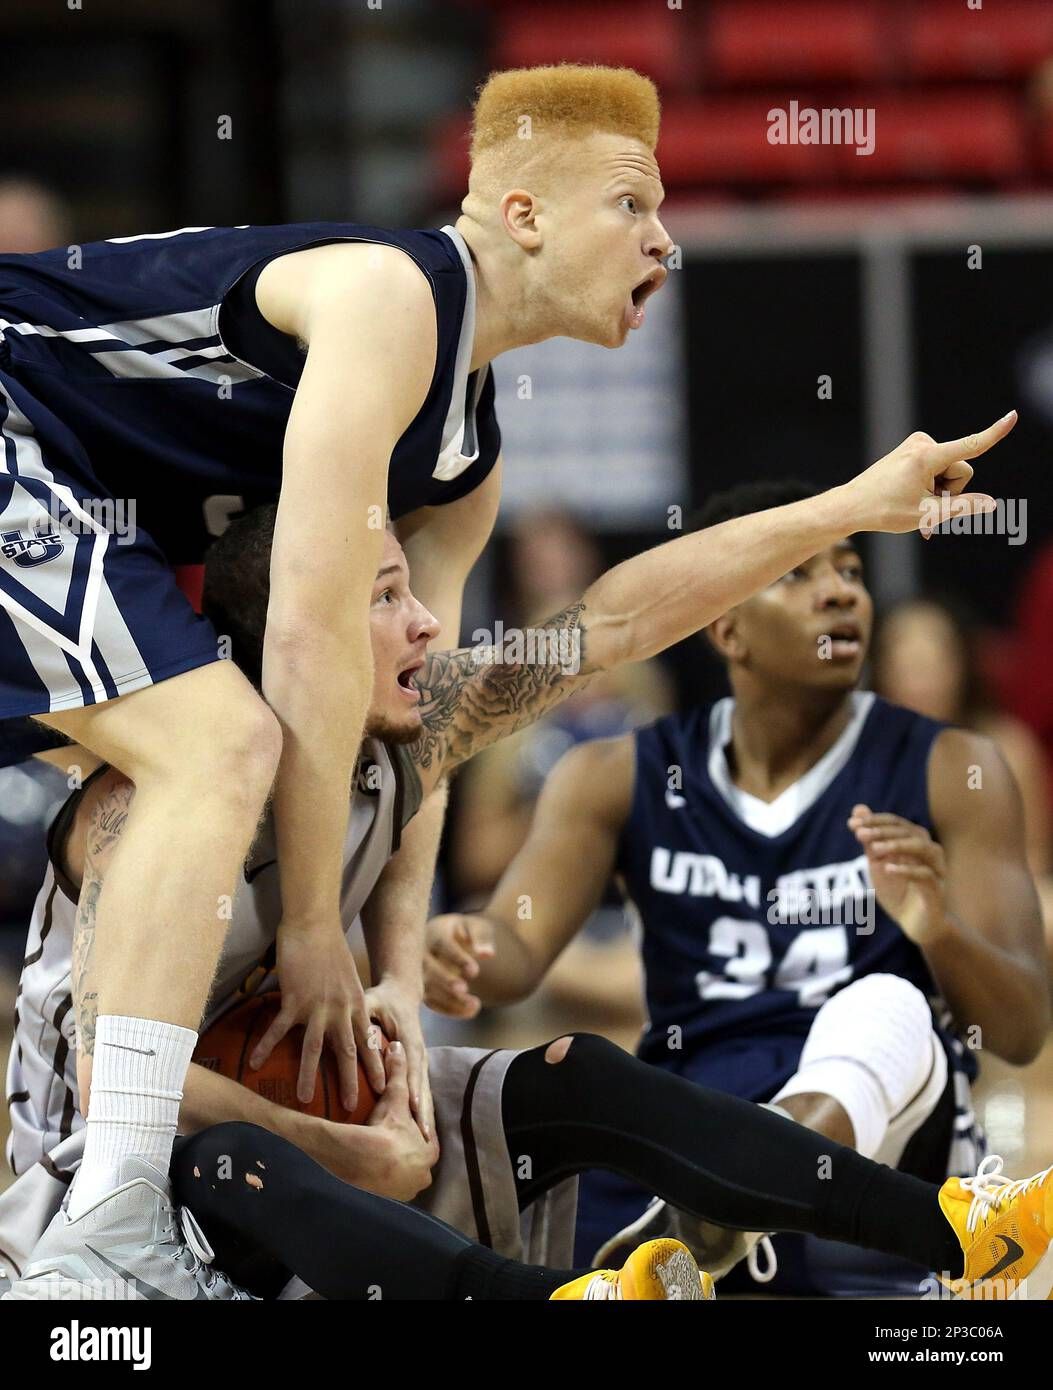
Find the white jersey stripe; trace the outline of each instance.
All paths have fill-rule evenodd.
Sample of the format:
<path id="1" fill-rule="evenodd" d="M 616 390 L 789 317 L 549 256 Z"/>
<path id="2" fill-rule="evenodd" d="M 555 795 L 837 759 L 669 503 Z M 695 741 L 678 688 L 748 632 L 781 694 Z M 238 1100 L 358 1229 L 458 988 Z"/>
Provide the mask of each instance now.
<path id="1" fill-rule="evenodd" d="M 23 624 L 46 638 L 76 660 L 81 665 L 96 700 L 106 700 L 108 695 L 92 655 L 97 605 L 101 587 L 104 583 L 103 562 L 110 536 L 81 506 L 66 484 L 58 484 L 46 464 L 30 423 L 5 387 L 0 383 L 0 394 L 8 407 L 0 433 L 13 444 L 19 476 L 41 481 L 90 536 L 91 553 L 88 580 L 82 605 L 77 642 L 72 640 L 33 613 L 5 590 L 0 589 L 0 603 Z M 69 560 L 35 577 L 34 591 L 57 612 L 65 613 L 70 580 L 70 564 Z M 34 657 L 35 644 L 22 642 L 39 677 L 52 696 L 56 693 L 54 659 L 43 665 Z M 60 690 L 69 689 L 67 672 L 61 679 Z M 6 472 L 6 448 L 1 454 Z M 11 495 L 14 504 L 18 489 Z M 0 514 L 0 530 L 5 525 Z"/>
<path id="2" fill-rule="evenodd" d="M 204 363 L 184 368 L 178 365 L 179 361 L 199 358 L 206 354 L 200 349 L 173 349 L 160 354 L 153 354 L 133 349 L 115 350 L 92 353 L 93 359 L 114 376 L 122 379 L 178 381 L 193 378 L 210 381 L 218 385 L 228 383 L 236 384 L 259 379 L 261 374 L 229 357 L 223 349 L 225 360 L 214 364 Z"/>
<path id="3" fill-rule="evenodd" d="M 126 678 L 146 669 L 146 664 L 108 583 L 102 582 L 99 587 L 95 640 L 103 659 L 111 674 L 116 678 Z"/>
<path id="4" fill-rule="evenodd" d="M 440 229 L 450 240 L 464 263 L 466 271 L 466 295 L 455 364 L 451 398 L 442 434 L 442 445 L 432 476 L 445 482 L 457 478 L 478 456 L 478 443 L 473 439 L 468 445 L 475 451 L 468 456 L 462 452 L 466 435 L 466 397 L 475 332 L 476 300 L 475 276 L 470 254 L 463 238 L 452 225 Z M 486 373 L 480 371 L 477 383 L 477 394 L 481 389 Z"/>
<path id="5" fill-rule="evenodd" d="M 199 309 L 133 320 L 111 322 L 101 326 L 100 331 L 132 346 L 161 341 L 177 346 L 188 341 L 204 338 L 218 339 L 214 325 L 219 305 L 211 305 Z"/>
<path id="6" fill-rule="evenodd" d="M 191 377 L 221 384 L 234 384 L 263 378 L 263 373 L 232 357 L 223 345 L 215 328 L 220 305 L 212 305 L 182 313 L 76 329 L 59 330 L 46 325 L 0 320 L 0 332 L 11 331 L 21 335 L 60 339 L 85 346 L 94 360 L 117 378 L 138 380 L 157 379 L 179 380 Z M 179 363 L 203 357 L 222 358 L 222 365 L 196 362 L 194 366 L 181 368 Z M 169 341 L 172 346 L 159 352 L 143 352 L 141 345 Z M 212 340 L 201 346 L 185 346 L 202 339 Z"/>

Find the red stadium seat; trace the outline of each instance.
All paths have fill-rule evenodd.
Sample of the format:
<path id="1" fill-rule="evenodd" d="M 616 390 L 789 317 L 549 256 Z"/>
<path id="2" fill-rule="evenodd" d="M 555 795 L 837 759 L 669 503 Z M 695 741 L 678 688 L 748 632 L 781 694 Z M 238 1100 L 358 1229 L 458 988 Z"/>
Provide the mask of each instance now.
<path id="1" fill-rule="evenodd" d="M 204 576 L 204 564 L 174 565 L 174 572 L 177 585 L 197 613 L 202 612 Z"/>
<path id="2" fill-rule="evenodd" d="M 709 21 L 706 68 L 711 81 L 726 85 L 818 80 L 865 81 L 884 78 L 888 72 L 888 46 L 884 35 L 885 15 L 881 6 L 848 4 L 835 0 L 792 0 L 751 0 L 747 3 L 721 3 L 712 10 Z"/>
<path id="3" fill-rule="evenodd" d="M 1037 161 L 1040 172 L 1049 178 L 1053 176 L 1053 117 L 1050 117 L 1039 129 L 1036 143 Z"/>
<path id="4" fill-rule="evenodd" d="M 869 156 L 859 156 L 848 145 L 832 148 L 832 160 L 837 177 L 869 182 L 938 179 L 1007 184 L 1026 172 L 1028 132 L 1019 101 L 1009 92 L 963 89 L 954 92 L 922 95 L 855 93 L 843 105 L 872 105 L 876 113 L 874 150 Z"/>
<path id="5" fill-rule="evenodd" d="M 908 183 L 852 184 L 841 182 L 828 184 L 781 190 L 776 193 L 771 201 L 783 204 L 789 203 L 799 207 L 818 207 L 844 205 L 857 206 L 871 204 L 882 208 L 896 200 L 916 202 L 923 199 L 946 200 L 962 194 L 953 184 L 927 182 L 921 185 Z"/>
<path id="6" fill-rule="evenodd" d="M 926 95 L 864 90 L 838 94 L 837 109 L 872 106 L 876 113 L 874 153 L 863 157 L 850 145 L 771 144 L 768 111 L 790 107 L 786 92 L 714 97 L 665 103 L 658 151 L 663 181 L 670 192 L 704 188 L 769 184 L 821 190 L 832 186 L 904 189 L 934 180 L 946 190 L 964 184 L 1006 185 L 1026 173 L 1031 136 L 1023 113 L 1013 93 L 972 88 Z M 432 145 L 437 195 L 461 197 L 468 172 L 468 123 L 460 112 L 437 127 Z M 1053 125 L 1038 135 L 1038 157 L 1043 168 L 1053 173 Z M 822 107 L 824 99 L 815 92 L 795 95 L 799 108 Z"/>
<path id="7" fill-rule="evenodd" d="M 904 59 L 906 71 L 914 77 L 936 79 L 1024 77 L 1053 53 L 1053 3 L 1049 0 L 990 0 L 982 9 L 972 10 L 958 0 L 932 0 L 909 9 L 904 15 Z"/>
<path id="8" fill-rule="evenodd" d="M 632 67 L 650 76 L 663 87 L 681 85 L 694 45 L 687 38 L 694 28 L 686 12 L 670 10 L 665 4 L 620 3 L 616 4 L 574 3 L 553 7 L 529 5 L 497 14 L 492 67 L 504 68 L 563 62 L 599 63 Z"/>
<path id="9" fill-rule="evenodd" d="M 828 147 L 770 143 L 768 113 L 773 106 L 784 107 L 788 104 L 783 95 L 775 96 L 708 98 L 665 106 L 657 154 L 666 188 L 704 183 L 794 182 L 820 181 L 826 178 L 830 167 Z"/>

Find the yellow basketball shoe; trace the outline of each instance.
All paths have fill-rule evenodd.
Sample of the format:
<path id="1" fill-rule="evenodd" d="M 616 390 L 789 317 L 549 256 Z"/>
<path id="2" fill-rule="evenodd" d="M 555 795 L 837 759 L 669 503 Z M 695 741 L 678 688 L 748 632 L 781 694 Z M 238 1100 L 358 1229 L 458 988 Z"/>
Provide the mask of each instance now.
<path id="1" fill-rule="evenodd" d="M 942 1279 L 943 1283 L 962 1299 L 1049 1300 L 1053 1286 L 1053 1166 L 1024 1181 L 1013 1181 L 1002 1175 L 1003 1159 L 992 1154 L 982 1161 L 974 1178 L 946 1180 L 939 1192 L 940 1206 L 961 1242 L 965 1263 L 964 1275 L 958 1279 Z"/>
<path id="2" fill-rule="evenodd" d="M 679 1300 L 714 1300 L 713 1282 L 708 1273 L 700 1271 L 692 1255 L 681 1242 L 670 1239 L 659 1239 L 642 1244 L 629 1257 L 620 1270 L 604 1270 L 585 1274 L 556 1290 L 550 1300 L 582 1301 L 604 1299 L 633 1301 L 644 1300 L 670 1301 Z"/>

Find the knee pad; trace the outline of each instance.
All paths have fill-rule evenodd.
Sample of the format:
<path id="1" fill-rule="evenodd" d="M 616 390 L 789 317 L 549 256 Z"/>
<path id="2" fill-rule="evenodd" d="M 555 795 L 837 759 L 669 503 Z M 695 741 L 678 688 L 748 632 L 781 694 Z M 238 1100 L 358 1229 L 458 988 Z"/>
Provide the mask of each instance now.
<path id="1" fill-rule="evenodd" d="M 871 1158 L 878 1153 L 891 1123 L 938 1080 L 941 1090 L 946 1073 L 946 1058 L 934 1033 L 929 1005 L 919 989 L 897 975 L 877 974 L 863 977 L 836 994 L 819 1009 L 803 1048 L 797 1072 L 774 1098 L 775 1105 L 792 1094 L 817 1093 L 830 1096 L 842 1106 L 852 1123 L 857 1151 Z"/>

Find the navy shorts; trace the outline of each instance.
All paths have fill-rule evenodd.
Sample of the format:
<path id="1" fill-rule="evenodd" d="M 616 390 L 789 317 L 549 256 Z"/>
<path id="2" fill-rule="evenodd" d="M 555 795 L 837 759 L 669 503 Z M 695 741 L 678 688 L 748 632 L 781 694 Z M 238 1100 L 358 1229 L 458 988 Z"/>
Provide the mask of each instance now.
<path id="1" fill-rule="evenodd" d="M 196 614 L 179 589 L 166 558 L 152 537 L 135 524 L 133 502 L 115 498 L 96 475 L 83 444 L 21 381 L 0 370 L 0 766 L 10 765 L 62 740 L 27 718 L 103 702 L 219 659 L 216 635 L 208 620 Z"/>

